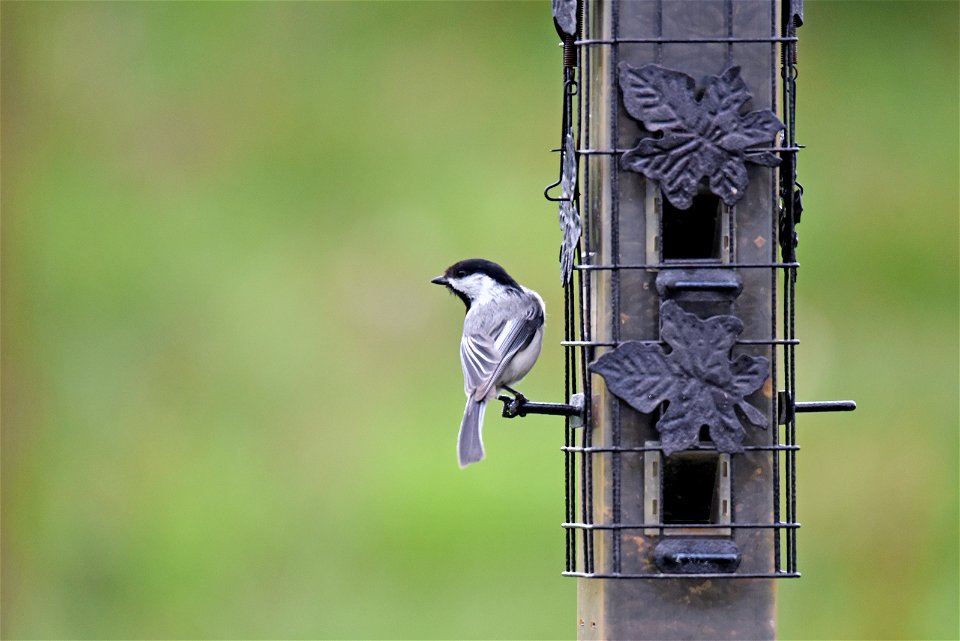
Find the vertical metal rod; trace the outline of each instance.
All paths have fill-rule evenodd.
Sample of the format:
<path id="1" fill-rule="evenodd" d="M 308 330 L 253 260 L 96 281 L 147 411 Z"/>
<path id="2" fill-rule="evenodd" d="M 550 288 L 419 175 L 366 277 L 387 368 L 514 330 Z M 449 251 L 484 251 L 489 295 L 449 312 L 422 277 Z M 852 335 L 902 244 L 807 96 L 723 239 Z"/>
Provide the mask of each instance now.
<path id="1" fill-rule="evenodd" d="M 574 43 L 575 35 L 568 34 L 564 39 L 563 130 L 561 134 L 561 140 L 565 141 L 567 135 L 573 128 L 573 102 L 571 93 L 576 85 L 578 79 L 579 55 Z M 565 518 L 575 518 L 576 454 L 565 450 L 564 458 L 566 497 L 566 507 Z M 575 277 L 572 273 L 564 286 L 564 299 L 565 335 L 570 336 L 577 321 L 575 314 L 577 297 L 575 293 Z M 573 395 L 577 392 L 576 372 L 577 362 L 575 349 L 565 349 L 565 382 L 566 398 L 568 405 Z M 576 532 L 566 532 L 566 551 L 568 571 L 576 567 Z M 565 446 L 573 445 L 575 437 L 569 415 L 565 419 Z M 577 180 L 575 175 L 573 193 L 569 195 L 578 211 L 583 210 L 578 201 Z M 567 153 L 567 145 L 563 144 L 561 154 L 561 181 L 562 183 L 563 167 L 571 161 L 562 156 Z M 580 32 L 581 17 L 578 6 L 575 34 Z M 578 124 L 575 134 L 579 133 L 580 101 L 580 92 L 577 90 L 578 112 Z M 580 247 L 579 242 L 575 250 L 575 255 Z"/>
<path id="2" fill-rule="evenodd" d="M 575 518 L 575 488 L 576 484 L 575 473 L 575 462 L 576 456 L 569 452 L 565 452 L 564 459 L 565 501 L 566 501 L 565 518 Z M 565 533 L 566 537 L 566 566 L 575 568 L 576 562 L 576 536 Z M 573 446 L 575 437 L 571 422 L 571 417 L 567 416 L 565 420 L 565 437 L 564 441 L 565 447 Z M 571 369 L 576 367 L 575 359 L 568 358 L 568 364 L 566 377 L 567 399 L 568 404 L 572 395 L 570 382 L 571 378 Z M 565 290 L 565 299 L 569 299 L 569 289 L 572 283 Z"/>
<path id="3" fill-rule="evenodd" d="M 583 126 L 582 113 L 591 113 L 593 51 L 589 46 L 579 60 L 581 85 L 580 93 L 583 106 L 578 115 L 579 130 L 582 136 L 581 140 L 585 148 L 591 148 L 590 128 Z M 592 522 L 593 506 L 593 495 L 592 478 L 593 474 L 592 457 L 588 454 L 581 454 L 580 464 L 581 502 L 581 520 L 585 523 Z M 591 180 L 591 164 L 595 160 L 590 156 L 583 156 L 585 164 L 583 168 L 584 183 L 583 202 L 589 203 L 587 207 L 581 207 L 583 238 L 585 248 L 593 247 L 593 241 L 591 237 L 592 221 L 592 209 L 589 205 L 593 197 Z M 587 340 L 593 340 L 592 313 L 593 305 L 591 288 L 593 275 L 582 270 L 579 274 L 584 300 L 581 310 L 582 335 Z M 584 388 L 586 401 L 584 411 L 584 427 L 581 440 L 584 447 L 591 447 L 593 418 L 592 413 L 592 387 L 589 373 L 583 368 Z M 586 572 L 594 572 L 593 531 L 583 530 L 583 567 Z M 594 19 L 592 0 L 583 0 L 582 28 L 586 30 Z M 584 346 L 581 358 L 585 364 L 592 359 L 593 353 L 591 348 Z"/>
<path id="4" fill-rule="evenodd" d="M 732 40 L 734 32 L 733 25 L 733 0 L 725 0 L 725 10 L 726 36 Z M 726 67 L 732 66 L 733 62 L 733 42 L 728 42 L 726 46 Z"/>
<path id="5" fill-rule="evenodd" d="M 658 65 L 662 62 L 663 52 L 663 43 L 660 41 L 663 37 L 663 0 L 656 0 L 656 37 L 658 41 L 655 47 L 655 61 Z"/>
<path id="6" fill-rule="evenodd" d="M 779 411 L 778 402 L 779 394 L 775 393 L 779 390 L 777 348 L 771 350 L 774 357 L 771 364 L 771 369 L 773 400 L 772 406 L 773 416 L 771 434 L 772 446 L 778 446 L 780 442 Z M 773 487 L 773 516 L 775 524 L 782 520 L 781 495 L 781 453 L 775 450 L 771 455 Z M 772 299 L 771 314 L 771 336 L 778 337 L 778 320 L 777 316 L 778 302 L 778 270 L 771 268 L 770 279 L 770 287 Z M 772 45 L 770 53 L 770 63 L 771 103 L 775 112 L 777 111 L 777 84 L 778 54 L 776 45 Z M 770 243 L 770 262 L 776 264 L 779 244 L 779 220 L 774 216 L 771 221 L 771 238 L 776 240 Z M 773 531 L 774 555 L 774 572 L 780 572 L 782 567 L 781 548 L 783 532 L 778 528 Z M 778 36 L 776 4 L 771 2 L 771 22 L 770 35 L 774 37 Z M 780 187 L 775 180 L 771 187 L 773 202 L 777 204 Z M 786 357 L 786 344 L 781 354 Z"/>
<path id="7" fill-rule="evenodd" d="M 793 65 L 795 43 L 785 42 L 783 46 L 784 94 L 784 109 L 786 120 L 787 145 L 792 148 L 796 146 L 795 115 L 795 69 Z M 786 217 L 788 238 L 785 239 L 790 250 L 790 259 L 794 260 L 793 247 L 793 237 L 796 212 L 794 208 L 794 192 L 796 188 L 796 152 L 788 154 L 790 161 L 787 167 L 788 189 L 784 196 L 784 206 Z M 787 451 L 788 487 L 787 520 L 792 523 L 796 522 L 796 451 Z M 785 322 L 789 338 L 795 338 L 795 296 L 796 268 L 792 268 L 785 273 L 784 278 L 787 289 L 788 315 Z M 796 397 L 795 346 L 791 343 L 788 347 L 789 356 L 786 360 L 787 376 L 787 389 L 792 400 Z M 786 533 L 788 543 L 787 550 L 788 572 L 796 572 L 796 530 L 791 530 Z M 787 443 L 793 445 L 796 441 L 796 419 L 795 412 L 790 412 L 790 418 L 785 427 Z M 790 3 L 786 2 L 781 13 L 782 28 L 786 36 L 793 25 Z"/>
<path id="8" fill-rule="evenodd" d="M 615 161 L 610 162 L 611 200 L 610 224 L 611 228 L 611 256 L 614 264 L 620 264 L 619 214 L 619 164 Z M 611 335 L 614 342 L 619 342 L 620 338 L 619 324 L 620 314 L 620 270 L 613 270 L 610 277 L 612 309 L 610 315 Z M 618 524 L 621 520 L 621 459 L 619 451 L 613 451 L 612 456 L 612 505 L 613 521 Z M 621 439 L 620 428 L 620 401 L 612 398 L 611 418 L 612 437 L 611 441 L 614 448 L 619 448 Z M 618 121 L 619 105 L 617 100 L 611 97 L 610 104 L 610 125 L 611 129 L 610 140 L 615 147 L 618 142 Z M 614 573 L 621 573 L 621 531 L 613 531 L 612 551 Z M 619 57 L 619 44 L 614 44 L 611 51 L 610 78 L 610 87 L 617 87 L 617 69 Z M 615 43 L 619 35 L 619 3 L 614 1 L 611 13 L 612 23 L 611 32 Z"/>

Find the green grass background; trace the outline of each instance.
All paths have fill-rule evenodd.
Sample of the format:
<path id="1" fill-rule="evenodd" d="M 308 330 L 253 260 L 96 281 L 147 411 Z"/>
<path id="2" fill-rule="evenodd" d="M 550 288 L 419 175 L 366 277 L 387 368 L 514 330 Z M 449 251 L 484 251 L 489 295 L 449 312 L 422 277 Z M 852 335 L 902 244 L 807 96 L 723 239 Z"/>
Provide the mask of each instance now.
<path id="1" fill-rule="evenodd" d="M 540 194 L 555 177 L 560 113 L 560 54 L 547 3 L 20 3 L 2 3 L 2 254 L 3 266 L 2 635 L 8 638 L 574 638 L 576 581 L 563 578 L 561 433 L 558 420 L 537 416 L 509 423 L 492 413 L 487 422 L 488 460 L 462 473 L 453 457 L 462 393 L 457 352 L 461 304 L 427 282 L 449 263 L 471 255 L 493 258 L 543 295 L 551 311 L 543 359 L 523 386 L 532 398 L 557 399 L 563 393 L 557 211 Z M 806 210 L 799 231 L 799 394 L 802 399 L 854 398 L 861 407 L 852 415 L 807 416 L 800 421 L 800 580 L 779 583 L 779 632 L 786 639 L 958 638 L 958 4 L 954 2 L 813 2 L 801 31 L 798 126 Z"/>

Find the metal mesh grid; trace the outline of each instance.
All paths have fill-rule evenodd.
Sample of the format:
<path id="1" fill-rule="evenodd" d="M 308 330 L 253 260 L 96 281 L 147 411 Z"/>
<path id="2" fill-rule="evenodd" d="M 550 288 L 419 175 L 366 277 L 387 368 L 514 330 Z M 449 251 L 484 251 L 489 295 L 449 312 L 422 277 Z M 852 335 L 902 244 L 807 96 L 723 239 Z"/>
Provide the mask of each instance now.
<path id="1" fill-rule="evenodd" d="M 610 3 L 609 33 L 604 35 L 592 1 L 580 1 L 580 37 L 566 41 L 563 130 L 574 127 L 580 176 L 574 199 L 585 219 L 573 276 L 564 288 L 565 328 L 566 400 L 581 392 L 586 396 L 582 429 L 568 417 L 565 425 L 564 458 L 566 567 L 563 575 L 594 578 L 678 578 L 692 575 L 625 570 L 621 559 L 625 535 L 645 530 L 717 528 L 713 525 L 667 523 L 662 520 L 625 523 L 622 518 L 623 490 L 621 479 L 625 459 L 663 450 L 657 445 L 624 445 L 619 401 L 612 401 L 608 415 L 611 431 L 608 444 L 594 445 L 596 382 L 586 368 L 603 349 L 620 345 L 621 279 L 624 274 L 705 267 L 703 261 L 665 261 L 621 262 L 620 180 L 643 180 L 636 174 L 624 174 L 615 160 L 625 149 L 595 147 L 595 129 L 586 120 L 600 118 L 598 109 L 608 109 L 606 141 L 619 139 L 615 72 L 621 48 L 626 45 L 653 45 L 658 63 L 666 47 L 707 44 L 724 45 L 726 65 L 732 63 L 736 45 L 748 43 L 769 46 L 772 73 L 769 102 L 786 127 L 781 143 L 772 149 L 782 158 L 776 180 L 771 181 L 770 239 L 768 261 L 737 261 L 734 257 L 721 268 L 769 274 L 769 337 L 743 337 L 736 345 L 769 350 L 773 393 L 770 406 L 769 443 L 748 445 L 731 459 L 757 452 L 770 453 L 772 510 L 768 521 L 728 523 L 731 531 L 763 530 L 772 534 L 770 571 L 695 574 L 702 578 L 797 577 L 796 463 L 795 378 L 795 284 L 798 265 L 794 252 L 794 228 L 799 212 L 799 188 L 796 182 L 795 94 L 796 90 L 796 27 L 791 2 L 770 2 L 770 31 L 767 37 L 734 37 L 734 0 L 724 0 L 727 33 L 719 37 L 673 38 L 664 36 L 663 0 L 655 0 L 657 18 L 652 37 L 620 37 L 617 2 Z M 610 470 L 609 512 L 599 513 L 595 504 L 595 468 L 603 463 Z M 600 102 L 595 91 L 582 89 L 603 82 L 613 93 Z M 600 261 L 600 233 L 608 234 L 610 261 Z M 609 534 L 609 551 L 598 561 L 598 536 Z M 606 69 L 610 77 L 596 79 L 597 69 Z M 602 66 L 597 64 L 598 56 L 608 56 Z M 610 309 L 601 311 L 596 306 L 605 303 Z"/>

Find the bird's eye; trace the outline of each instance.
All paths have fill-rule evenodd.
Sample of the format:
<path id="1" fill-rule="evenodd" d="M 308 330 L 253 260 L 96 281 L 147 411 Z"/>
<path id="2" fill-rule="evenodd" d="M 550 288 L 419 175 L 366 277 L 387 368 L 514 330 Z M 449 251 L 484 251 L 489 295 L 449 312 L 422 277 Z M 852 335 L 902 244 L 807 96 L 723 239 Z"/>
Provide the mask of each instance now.
<path id="1" fill-rule="evenodd" d="M 456 273 L 456 277 L 461 278 L 465 277 L 467 275 L 466 274 L 465 270 L 458 270 Z"/>

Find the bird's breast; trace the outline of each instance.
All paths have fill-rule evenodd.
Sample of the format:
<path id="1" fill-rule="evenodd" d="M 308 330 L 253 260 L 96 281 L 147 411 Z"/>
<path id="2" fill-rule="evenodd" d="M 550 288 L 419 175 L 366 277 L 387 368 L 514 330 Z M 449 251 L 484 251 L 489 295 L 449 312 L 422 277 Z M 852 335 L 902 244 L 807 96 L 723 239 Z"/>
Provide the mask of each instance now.
<path id="1" fill-rule="evenodd" d="M 527 346 L 520 350 L 514 355 L 509 364 L 504 370 L 497 382 L 497 386 L 506 385 L 511 385 L 522 379 L 531 369 L 535 363 L 541 351 L 542 345 L 543 331 L 541 327 L 536 333 Z"/>

